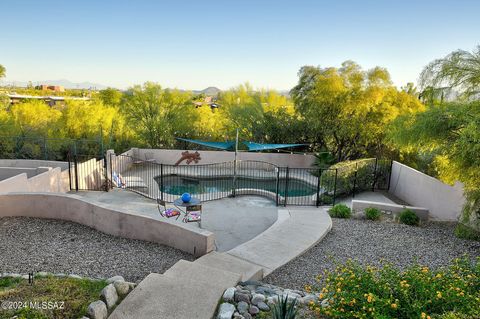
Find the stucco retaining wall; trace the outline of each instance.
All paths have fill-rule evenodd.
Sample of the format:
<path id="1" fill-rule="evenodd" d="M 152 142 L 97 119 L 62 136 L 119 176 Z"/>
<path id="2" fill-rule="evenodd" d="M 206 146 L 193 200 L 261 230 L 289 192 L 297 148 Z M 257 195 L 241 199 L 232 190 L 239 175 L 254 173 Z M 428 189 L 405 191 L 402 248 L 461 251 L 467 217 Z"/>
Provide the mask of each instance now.
<path id="1" fill-rule="evenodd" d="M 49 170 L 49 168 L 45 167 L 32 168 L 12 167 L 0 167 L 0 181 L 20 174 L 24 173 L 26 174 L 28 178 L 32 177 L 38 174 L 40 174 Z"/>
<path id="2" fill-rule="evenodd" d="M 0 167 L 9 167 L 26 168 L 49 167 L 60 167 L 62 171 L 68 169 L 68 162 L 58 161 L 35 160 L 19 159 L 0 159 Z"/>
<path id="3" fill-rule="evenodd" d="M 214 234 L 206 230 L 189 228 L 166 219 L 159 220 L 139 215 L 124 209 L 114 209 L 97 203 L 93 204 L 78 196 L 69 194 L 25 193 L 13 193 L 11 194 L 0 194 L 0 217 L 13 216 L 20 216 L 66 220 L 85 225 L 108 234 L 128 238 L 148 241 L 166 245 L 199 256 L 214 250 Z"/>
<path id="4" fill-rule="evenodd" d="M 390 186 L 389 192 L 400 199 L 414 206 L 427 208 L 429 211 L 429 218 L 433 220 L 444 221 L 457 221 L 465 201 L 462 184 L 457 182 L 454 186 L 447 185 L 436 179 L 420 172 L 410 167 L 394 161 L 392 167 Z"/>
<path id="5" fill-rule="evenodd" d="M 249 160 L 267 162 L 281 167 L 285 167 L 310 168 L 314 164 L 315 156 L 308 154 L 307 155 L 299 154 L 271 153 L 243 152 L 239 152 L 237 158 L 239 160 Z M 182 155 L 180 154 L 186 150 L 147 149 L 132 148 L 131 152 L 127 152 L 139 160 L 148 160 L 155 159 L 157 163 L 160 163 L 174 165 L 180 158 Z M 197 163 L 200 165 L 233 161 L 236 158 L 234 152 L 226 151 L 209 151 L 199 150 L 201 160 Z M 196 152 L 193 150 L 189 150 L 189 152 Z M 191 163 L 191 165 L 195 165 L 195 163 Z M 185 165 L 185 162 L 180 163 Z"/>
<path id="6" fill-rule="evenodd" d="M 22 173 L 15 176 L 0 181 L 0 194 L 2 193 L 17 192 L 22 192 L 27 191 L 27 174 L 23 173 Z"/>
<path id="7" fill-rule="evenodd" d="M 69 191 L 68 171 L 64 171 L 62 172 L 60 167 L 52 169 L 50 168 L 41 168 L 47 171 L 29 178 L 28 177 L 27 173 L 20 173 L 10 178 L 0 181 L 0 193 L 23 192 L 53 192 L 64 193 Z"/>

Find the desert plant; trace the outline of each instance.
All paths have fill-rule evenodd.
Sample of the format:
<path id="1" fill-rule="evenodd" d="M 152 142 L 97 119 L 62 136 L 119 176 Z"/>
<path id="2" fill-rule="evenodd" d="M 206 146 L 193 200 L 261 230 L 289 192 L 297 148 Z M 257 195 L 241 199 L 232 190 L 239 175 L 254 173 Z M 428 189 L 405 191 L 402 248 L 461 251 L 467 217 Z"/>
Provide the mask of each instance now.
<path id="1" fill-rule="evenodd" d="M 376 220 L 380 219 L 381 215 L 381 211 L 379 209 L 372 207 L 370 207 L 365 209 L 365 215 L 367 219 L 372 220 Z"/>
<path id="2" fill-rule="evenodd" d="M 336 218 L 350 218 L 351 216 L 351 209 L 347 206 L 344 204 L 336 204 L 336 205 L 332 207 L 329 211 L 330 216 Z"/>
<path id="3" fill-rule="evenodd" d="M 407 225 L 415 226 L 419 224 L 420 220 L 419 218 L 412 210 L 408 209 L 403 209 L 399 216 L 399 218 L 400 222 Z"/>
<path id="4" fill-rule="evenodd" d="M 344 264 L 340 264 L 333 270 L 326 270 L 317 277 L 322 279 L 321 284 L 312 286 L 312 293 L 319 293 L 319 299 L 308 304 L 309 308 L 316 314 L 315 318 L 341 319 L 346 318 L 410 318 L 455 319 L 480 318 L 478 303 L 480 296 L 480 258 L 463 257 L 455 260 L 448 266 L 434 269 L 421 265 L 415 264 L 401 270 L 390 264 L 383 264 L 382 267 L 364 266 L 354 261 L 348 261 Z M 324 303 L 327 298 L 329 303 Z"/>
<path id="5" fill-rule="evenodd" d="M 461 223 L 458 223 L 455 229 L 455 235 L 460 238 L 472 240 L 480 241 L 480 232 L 476 231 L 476 230 Z"/>
<path id="6" fill-rule="evenodd" d="M 297 311 L 296 306 L 297 300 L 296 298 L 289 302 L 288 295 L 282 297 L 281 297 L 280 296 L 278 301 L 274 306 L 272 310 L 272 318 L 275 319 L 295 319 L 297 314 Z"/>

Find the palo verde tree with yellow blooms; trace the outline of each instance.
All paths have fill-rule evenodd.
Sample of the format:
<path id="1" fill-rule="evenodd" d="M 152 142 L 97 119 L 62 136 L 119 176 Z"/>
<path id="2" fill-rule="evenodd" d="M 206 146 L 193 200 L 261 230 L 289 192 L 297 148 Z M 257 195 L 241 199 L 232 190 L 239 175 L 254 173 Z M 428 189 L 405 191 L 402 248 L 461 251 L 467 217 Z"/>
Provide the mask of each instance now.
<path id="1" fill-rule="evenodd" d="M 319 149 L 325 149 L 333 155 L 336 162 L 368 156 L 381 156 L 388 152 L 384 140 L 387 125 L 399 115 L 416 113 L 424 108 L 415 96 L 404 91 L 399 91 L 392 85 L 388 71 L 384 68 L 376 67 L 366 71 L 353 61 L 345 61 L 340 68 L 330 67 L 325 68 L 309 66 L 302 67 L 299 72 L 299 82 L 291 91 L 296 110 L 302 119 L 305 131 L 311 141 L 315 143 Z"/>

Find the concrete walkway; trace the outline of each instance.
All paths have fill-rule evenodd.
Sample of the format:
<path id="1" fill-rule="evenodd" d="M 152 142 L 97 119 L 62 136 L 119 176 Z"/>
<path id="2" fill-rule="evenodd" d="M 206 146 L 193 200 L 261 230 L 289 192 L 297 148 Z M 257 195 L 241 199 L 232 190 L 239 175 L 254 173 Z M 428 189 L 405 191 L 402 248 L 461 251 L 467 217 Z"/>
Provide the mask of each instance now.
<path id="1" fill-rule="evenodd" d="M 259 280 L 281 266 L 303 253 L 322 239 L 331 228 L 332 222 L 325 208 L 308 208 L 280 209 L 278 220 L 264 232 L 243 244 L 223 253 L 213 252 L 203 256 L 194 262 L 180 261 L 162 275 L 158 274 L 150 274 L 138 285 L 114 311 L 109 318 L 114 319 L 146 319 L 161 318 L 184 319 L 196 318 L 201 319 L 210 319 L 214 316 L 216 308 L 224 290 L 234 285 L 238 282 L 252 279 Z"/>
<path id="2" fill-rule="evenodd" d="M 292 208 L 284 209 L 279 211 L 279 217 L 276 223 L 266 231 L 251 240 L 228 251 L 227 254 L 244 260 L 262 267 L 264 277 L 275 270 L 303 253 L 320 241 L 330 230 L 332 226 L 332 222 L 326 208 L 312 208 Z"/>

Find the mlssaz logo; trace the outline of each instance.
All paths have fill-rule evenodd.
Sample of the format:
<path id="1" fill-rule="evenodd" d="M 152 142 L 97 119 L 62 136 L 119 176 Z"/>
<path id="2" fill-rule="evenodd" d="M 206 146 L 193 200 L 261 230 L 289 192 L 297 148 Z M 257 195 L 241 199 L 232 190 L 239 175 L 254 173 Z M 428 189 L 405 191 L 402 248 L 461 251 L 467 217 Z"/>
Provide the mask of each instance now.
<path id="1" fill-rule="evenodd" d="M 175 166 L 177 166 L 182 162 L 186 160 L 186 164 L 189 164 L 193 162 L 196 164 L 201 160 L 200 154 L 197 150 L 193 153 L 188 152 L 190 151 L 186 151 L 181 153 L 182 155 L 179 160 L 175 163 Z"/>

